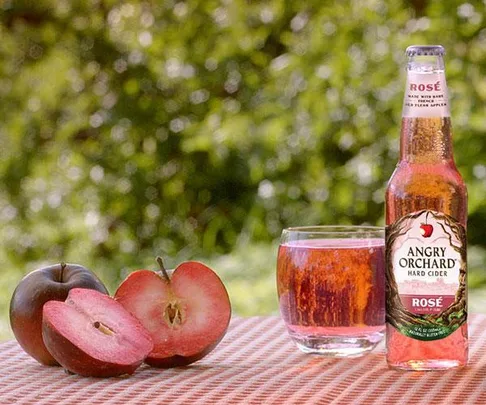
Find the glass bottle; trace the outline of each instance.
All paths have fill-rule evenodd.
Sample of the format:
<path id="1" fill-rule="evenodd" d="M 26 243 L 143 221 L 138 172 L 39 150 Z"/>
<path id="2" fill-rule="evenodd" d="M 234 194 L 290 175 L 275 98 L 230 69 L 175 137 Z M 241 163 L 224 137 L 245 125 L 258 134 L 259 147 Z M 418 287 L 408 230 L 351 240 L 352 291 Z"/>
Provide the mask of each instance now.
<path id="1" fill-rule="evenodd" d="M 453 157 L 451 122 L 443 58 L 444 50 L 443 46 L 410 46 L 406 52 L 408 57 L 406 86 L 403 109 L 400 142 L 400 160 L 388 184 L 385 201 L 386 207 L 386 264 L 387 360 L 390 367 L 411 370 L 425 370 L 446 369 L 465 366 L 468 358 L 466 236 L 467 210 L 467 189 L 455 165 Z"/>

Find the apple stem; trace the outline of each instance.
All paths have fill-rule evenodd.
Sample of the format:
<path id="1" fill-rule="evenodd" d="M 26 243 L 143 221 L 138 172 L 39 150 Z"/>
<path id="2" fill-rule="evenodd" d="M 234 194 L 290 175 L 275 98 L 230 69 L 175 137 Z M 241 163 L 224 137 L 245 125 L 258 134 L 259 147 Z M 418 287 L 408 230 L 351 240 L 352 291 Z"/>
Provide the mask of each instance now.
<path id="1" fill-rule="evenodd" d="M 157 255 L 156 260 L 159 265 L 161 271 L 164 277 L 169 284 L 171 280 L 167 272 L 163 263 L 163 261 L 162 257 L 158 256 Z"/>
<path id="2" fill-rule="evenodd" d="M 61 281 L 63 277 L 63 273 L 66 266 L 66 264 L 63 260 L 60 264 L 61 268 Z"/>

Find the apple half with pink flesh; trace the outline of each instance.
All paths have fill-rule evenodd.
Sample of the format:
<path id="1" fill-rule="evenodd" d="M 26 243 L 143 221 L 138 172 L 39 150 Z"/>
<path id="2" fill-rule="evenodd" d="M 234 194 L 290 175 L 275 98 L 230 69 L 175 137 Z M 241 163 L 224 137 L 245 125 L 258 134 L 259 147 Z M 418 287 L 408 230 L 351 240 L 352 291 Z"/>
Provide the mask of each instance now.
<path id="1" fill-rule="evenodd" d="M 144 361 L 148 364 L 158 367 L 171 367 L 187 365 L 200 359 L 213 350 L 226 333 L 231 317 L 231 307 L 229 298 L 223 283 L 215 272 L 202 263 L 190 261 L 181 264 L 169 275 L 163 265 L 162 260 L 159 256 L 157 260 L 161 268 L 161 273 L 148 270 L 139 270 L 132 273 L 122 282 L 115 294 L 115 299 L 137 318 L 149 332 L 154 343 L 154 348 Z"/>
<path id="2" fill-rule="evenodd" d="M 75 288 L 70 291 L 65 302 L 57 301 L 48 301 L 43 308 L 42 334 L 45 345 L 56 361 L 69 371 L 83 376 L 108 377 L 126 374 L 132 374 L 145 358 L 153 350 L 153 344 L 149 334 L 137 319 L 112 298 L 93 290 Z"/>

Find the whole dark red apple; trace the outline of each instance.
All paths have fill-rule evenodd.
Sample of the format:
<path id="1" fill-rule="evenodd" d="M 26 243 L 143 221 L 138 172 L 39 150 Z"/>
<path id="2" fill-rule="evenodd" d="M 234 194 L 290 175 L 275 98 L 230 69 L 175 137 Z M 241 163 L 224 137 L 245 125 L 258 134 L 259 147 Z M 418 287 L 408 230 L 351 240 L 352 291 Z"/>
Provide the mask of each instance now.
<path id="1" fill-rule="evenodd" d="M 10 322 L 12 330 L 18 342 L 25 351 L 42 364 L 49 365 L 59 365 L 46 348 L 42 339 L 42 309 L 44 304 L 51 300 L 64 301 L 70 290 L 77 287 L 92 289 L 108 294 L 107 289 L 94 273 L 81 265 L 61 263 L 35 270 L 25 276 L 16 287 L 10 302 Z"/>
<path id="2" fill-rule="evenodd" d="M 433 226 L 430 224 L 426 224 L 422 223 L 420 227 L 420 232 L 424 238 L 427 238 L 431 236 L 433 231 Z"/>
<path id="3" fill-rule="evenodd" d="M 157 258 L 161 269 L 161 274 L 148 270 L 139 270 L 132 273 L 122 282 L 115 294 L 115 299 L 119 302 L 140 321 L 149 332 L 154 343 L 154 348 L 144 361 L 150 365 L 160 367 L 170 367 L 187 365 L 200 359 L 213 350 L 226 333 L 231 317 L 231 306 L 227 292 L 221 280 L 213 270 L 201 263 L 192 261 L 182 263 L 169 275 L 163 266 L 161 258 Z"/>
<path id="4" fill-rule="evenodd" d="M 49 351 L 58 362 L 67 370 L 84 376 L 107 377 L 133 373 L 153 349 L 153 345 L 150 335 L 140 322 L 111 297 L 94 290 L 89 289 L 75 288 L 70 291 L 65 302 L 55 301 L 48 301 L 43 308 L 42 334 L 44 342 Z"/>

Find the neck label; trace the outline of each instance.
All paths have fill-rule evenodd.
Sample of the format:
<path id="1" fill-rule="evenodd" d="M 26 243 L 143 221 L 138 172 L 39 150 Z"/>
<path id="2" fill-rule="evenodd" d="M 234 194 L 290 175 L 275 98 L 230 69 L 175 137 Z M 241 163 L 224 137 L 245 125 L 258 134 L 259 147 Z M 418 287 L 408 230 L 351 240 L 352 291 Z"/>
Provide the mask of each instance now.
<path id="1" fill-rule="evenodd" d="M 435 72 L 427 73 L 408 71 L 407 80 L 403 109 L 403 117 L 408 118 L 427 118 L 448 117 L 450 116 L 446 82 L 444 72 Z"/>

